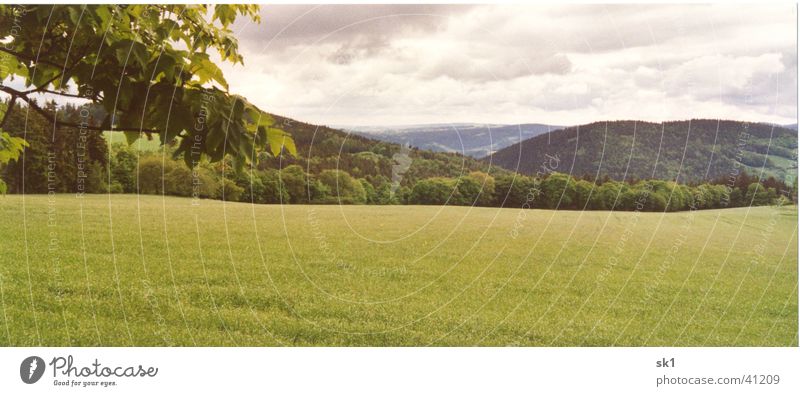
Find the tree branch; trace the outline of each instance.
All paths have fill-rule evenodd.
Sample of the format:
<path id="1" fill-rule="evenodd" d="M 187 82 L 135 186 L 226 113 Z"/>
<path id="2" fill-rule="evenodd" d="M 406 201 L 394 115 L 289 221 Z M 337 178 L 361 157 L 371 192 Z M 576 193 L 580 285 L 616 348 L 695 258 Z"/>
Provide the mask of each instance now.
<path id="1" fill-rule="evenodd" d="M 51 78 L 51 79 L 44 83 L 39 87 L 37 87 L 34 89 L 27 92 L 29 93 L 46 89 L 46 87 L 62 76 L 62 72 L 60 72 L 55 76 Z"/>
<path id="2" fill-rule="evenodd" d="M 44 60 L 39 60 L 38 62 L 33 58 L 6 48 L 0 46 L 0 52 L 4 52 L 14 56 L 18 58 L 33 62 L 42 63 L 54 67 L 58 68 L 62 68 L 62 66 L 50 61 Z"/>
<path id="3" fill-rule="evenodd" d="M 25 92 L 25 94 L 37 92 L 46 92 L 59 95 L 79 98 L 83 98 L 83 97 L 70 94 L 63 94 L 59 92 L 55 91 L 48 90 L 47 87 L 52 83 L 63 76 L 68 72 L 71 72 L 78 65 L 80 61 L 86 54 L 87 50 L 84 49 L 73 64 L 68 67 L 66 65 L 66 61 L 62 69 L 58 74 L 47 81 L 40 86 L 33 89 Z M 61 84 L 63 87 L 63 79 Z"/>
<path id="4" fill-rule="evenodd" d="M 106 128 L 101 126 L 96 126 L 85 124 L 81 124 L 58 120 L 55 114 L 51 114 L 41 107 L 32 99 L 28 97 L 26 93 L 4 86 L 0 86 L 0 90 L 9 94 L 12 95 L 12 101 L 16 98 L 21 99 L 27 103 L 29 107 L 47 119 L 55 122 L 56 126 L 76 128 L 97 131 L 135 132 L 146 133 L 159 133 L 159 130 L 155 129 L 150 129 L 127 127 L 110 127 Z"/>
<path id="5" fill-rule="evenodd" d="M 95 99 L 76 94 L 72 94 L 68 93 L 45 89 L 35 89 L 33 90 L 25 91 L 24 94 L 41 93 L 45 93 L 63 96 L 66 97 L 76 98 L 88 100 L 93 100 Z"/>

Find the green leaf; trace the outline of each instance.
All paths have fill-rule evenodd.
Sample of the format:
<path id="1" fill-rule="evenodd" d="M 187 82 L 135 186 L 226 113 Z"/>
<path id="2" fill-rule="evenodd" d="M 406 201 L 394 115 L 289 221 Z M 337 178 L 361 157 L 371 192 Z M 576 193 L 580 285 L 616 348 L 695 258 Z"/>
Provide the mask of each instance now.
<path id="1" fill-rule="evenodd" d="M 113 45 L 113 47 L 117 62 L 124 66 L 131 66 L 132 61 L 137 63 L 139 67 L 144 68 L 147 66 L 149 58 L 148 49 L 143 43 L 129 39 L 123 39 Z"/>
<path id="2" fill-rule="evenodd" d="M 175 75 L 175 70 L 176 62 L 174 58 L 168 53 L 164 53 L 154 61 L 154 66 L 153 64 L 154 71 L 153 82 L 157 83 L 165 79 L 168 81 L 172 81 Z"/>
<path id="3" fill-rule="evenodd" d="M 111 21 L 112 15 L 110 7 L 95 7 L 94 9 L 95 13 L 99 19 L 100 23 L 100 27 L 103 28 L 107 27 L 109 22 Z"/>
<path id="4" fill-rule="evenodd" d="M 28 78 L 28 70 L 26 66 L 22 63 L 13 55 L 2 52 L 0 55 L 0 81 L 4 80 L 7 76 L 18 76 L 22 78 Z"/>
<path id="5" fill-rule="evenodd" d="M 131 52 L 134 58 L 138 63 L 140 67 L 144 68 L 147 66 L 150 56 L 148 52 L 147 48 L 143 43 L 139 42 L 133 42 Z"/>
<path id="6" fill-rule="evenodd" d="M 7 28 L 19 17 L 24 27 L 46 29 L 36 35 L 33 30 L 25 29 L 2 44 L 6 48 L 25 55 L 19 57 L 0 52 L 0 80 L 15 76 L 24 79 L 25 90 L 55 85 L 57 90 L 68 83 L 77 88 L 77 96 L 102 104 L 107 114 L 113 114 L 113 118 L 105 118 L 103 124 L 121 129 L 141 128 L 160 131 L 164 143 L 172 142 L 180 136 L 202 136 L 203 149 L 211 160 L 221 160 L 228 154 L 238 161 L 252 160 L 254 147 L 279 153 L 284 147 L 288 153 L 295 151 L 294 143 L 286 132 L 267 134 L 266 130 L 274 125 L 273 118 L 242 98 L 228 93 L 229 87 L 220 65 L 212 61 L 208 54 L 219 53 L 223 62 L 242 62 L 237 39 L 229 27 L 241 16 L 259 21 L 259 7 L 254 5 L 190 5 L 180 4 L 94 5 L 24 5 L 25 12 L 19 15 L 18 6 L 0 5 L 0 27 Z M 197 130 L 198 107 L 205 107 L 205 124 Z M 140 135 L 130 131 L 125 138 L 131 144 L 139 139 Z M 36 54 L 47 55 L 35 63 L 32 59 Z M 69 49 L 79 49 L 80 57 Z"/>
<path id="7" fill-rule="evenodd" d="M 273 128 L 267 128 L 267 139 L 271 152 L 274 156 L 278 156 L 281 152 L 281 149 L 285 147 L 290 154 L 296 155 L 296 147 L 290 135 L 281 129 Z"/>
<path id="8" fill-rule="evenodd" d="M 6 164 L 11 161 L 16 161 L 24 149 L 30 145 L 22 138 L 10 136 L 7 132 L 0 130 L 0 164 Z"/>
<path id="9" fill-rule="evenodd" d="M 192 70 L 201 85 L 203 85 L 209 82 L 218 82 L 223 88 L 228 89 L 228 85 L 221 70 L 217 65 L 210 61 L 207 54 L 195 54 L 192 58 Z"/>
<path id="10" fill-rule="evenodd" d="M 229 5 L 221 4 L 221 5 L 215 5 L 214 18 L 218 19 L 223 26 L 228 26 L 236 17 L 236 10 Z"/>
<path id="11" fill-rule="evenodd" d="M 297 150 L 294 142 L 290 135 L 286 134 L 284 138 L 284 146 L 291 155 L 296 157 L 297 155 Z"/>
<path id="12" fill-rule="evenodd" d="M 128 145 L 131 145 L 136 142 L 139 138 L 141 134 L 140 132 L 126 131 L 124 132 Z"/>
<path id="13" fill-rule="evenodd" d="M 68 11 L 70 21 L 71 21 L 73 26 L 77 26 L 79 21 L 81 18 L 81 11 L 74 7 L 70 7 L 66 10 Z"/>
<path id="14" fill-rule="evenodd" d="M 206 147 L 209 149 L 215 149 L 221 146 L 225 138 L 226 131 L 222 128 L 217 125 L 209 126 L 208 132 L 206 138 Z M 207 150 L 208 154 L 212 154 L 212 153 Z"/>
<path id="15" fill-rule="evenodd" d="M 176 22 L 170 19 L 163 19 L 159 28 L 160 32 L 166 37 L 168 37 L 172 40 L 179 40 L 181 31 L 179 26 Z"/>

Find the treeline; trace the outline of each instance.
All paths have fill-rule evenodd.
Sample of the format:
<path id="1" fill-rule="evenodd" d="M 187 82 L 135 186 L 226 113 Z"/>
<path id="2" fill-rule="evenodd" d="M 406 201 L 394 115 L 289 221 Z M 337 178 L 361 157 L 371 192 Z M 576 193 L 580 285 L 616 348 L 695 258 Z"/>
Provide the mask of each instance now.
<path id="1" fill-rule="evenodd" d="M 595 182 L 559 173 L 551 173 L 538 178 L 514 174 L 503 174 L 496 177 L 482 171 L 473 171 L 461 177 L 433 177 L 420 180 L 411 185 L 403 185 L 381 175 L 356 178 L 345 170 L 326 169 L 314 174 L 296 164 L 281 168 L 252 169 L 236 172 L 229 165 L 204 163 L 191 170 L 167 153 L 153 152 L 140 153 L 125 144 L 116 144 L 112 146 L 109 166 L 101 166 L 98 160 L 87 170 L 86 193 L 129 193 L 165 195 L 267 204 L 313 204 L 442 205 L 585 210 L 672 211 L 769 205 L 775 204 L 780 199 L 795 200 L 797 190 L 771 177 L 762 181 L 744 172 L 732 177 L 709 183 L 690 185 L 660 180 L 642 180 L 628 183 L 605 179 Z M 43 177 L 30 177 L 27 182 L 28 192 L 47 192 L 47 175 Z M 68 186 L 60 173 L 58 186 Z M 28 169 L 44 169 L 39 165 Z M 62 192 L 76 192 L 74 188 Z"/>
<path id="2" fill-rule="evenodd" d="M 123 193 L 156 194 L 270 204 L 374 204 L 451 205 L 549 209 L 673 211 L 774 204 L 781 196 L 795 201 L 797 181 L 791 186 L 772 177 L 762 180 L 743 171 L 731 176 L 700 184 L 682 184 L 661 180 L 614 181 L 606 177 L 597 181 L 588 176 L 577 178 L 557 172 L 541 174 L 535 177 L 521 175 L 458 155 L 425 151 L 348 135 L 340 131 L 288 121 L 283 127 L 292 133 L 298 146 L 299 157 L 275 157 L 263 152 L 257 167 L 236 172 L 229 162 L 211 164 L 203 162 L 193 169 L 188 169 L 180 158 L 173 158 L 173 147 L 164 146 L 152 151 L 137 151 L 138 144 L 108 143 L 100 132 L 63 128 L 52 134 L 52 124 L 35 115 L 24 117 L 25 112 L 15 112 L 5 127 L 13 136 L 23 136 L 30 144 L 19 161 L 13 162 L 0 171 L 11 193 Z M 61 115 L 78 123 L 86 113 L 73 106 L 59 108 Z M 54 112 L 55 104 L 45 104 Z"/>
<path id="3" fill-rule="evenodd" d="M 297 146 L 298 156 L 273 156 L 266 152 L 260 152 L 253 180 L 256 188 L 264 173 L 269 181 L 275 169 L 292 170 L 295 164 L 311 175 L 321 175 L 325 170 L 340 169 L 357 179 L 367 179 L 378 191 L 386 191 L 386 181 L 397 180 L 395 190 L 409 188 L 419 180 L 436 176 L 455 177 L 465 172 L 487 169 L 488 165 L 482 161 L 452 153 L 433 152 L 365 138 L 327 127 L 308 124 L 274 115 L 282 130 L 290 132 Z M 89 172 L 87 168 L 110 168 L 128 161 L 127 156 L 146 158 L 146 153 L 137 151 L 142 138 L 130 147 L 111 147 L 100 132 L 62 127 L 53 132 L 52 122 L 23 107 L 13 112 L 3 129 L 13 136 L 23 137 L 31 144 L 25 152 L 25 193 L 72 192 L 78 179 L 92 178 L 92 188 L 98 187 L 96 181 L 105 178 L 107 187 L 117 192 L 132 176 L 123 176 L 124 170 L 110 170 L 118 179 L 109 181 L 108 175 L 95 177 L 99 172 Z M 69 105 L 58 107 L 53 103 L 45 103 L 43 107 L 74 123 L 93 122 L 104 119 L 107 115 L 96 106 L 77 107 Z M 20 160 L 0 170 L 0 175 L 9 185 L 9 193 L 22 193 L 23 166 Z M 57 169 L 58 180 L 48 188 L 44 187 L 47 167 Z M 494 175 L 512 174 L 505 169 L 494 167 L 486 171 Z M 163 148 L 167 157 L 172 158 L 175 148 L 168 146 Z M 146 142 L 140 146 L 148 150 L 158 142 Z M 234 175 L 225 170 L 226 177 L 239 180 L 242 175 Z M 316 197 L 313 179 L 308 196 Z M 115 141 L 125 140 L 121 133 L 116 133 L 119 137 Z M 221 171 L 217 169 L 206 169 L 211 173 Z M 328 171 L 323 179 L 331 178 Z"/>
<path id="4" fill-rule="evenodd" d="M 228 164 L 211 165 L 204 163 L 193 169 L 189 169 L 181 162 L 159 153 L 136 153 L 121 145 L 114 145 L 112 152 L 110 192 L 118 193 L 162 194 L 187 197 L 217 199 L 268 204 L 281 203 L 285 204 L 296 203 L 388 204 L 399 203 L 389 197 L 389 186 L 376 191 L 369 180 L 355 178 L 345 171 L 326 169 L 315 175 L 308 175 L 300 165 L 290 165 L 281 169 L 247 169 L 236 173 Z"/>
<path id="5" fill-rule="evenodd" d="M 12 161 L 0 170 L 0 177 L 7 185 L 8 193 L 39 193 L 100 192 L 105 191 L 107 186 L 107 166 L 109 154 L 108 146 L 101 132 L 84 129 L 62 127 L 54 132 L 52 123 L 35 113 L 17 104 L 15 110 L 7 119 L 3 129 L 12 136 L 23 138 L 29 145 L 23 152 L 18 161 Z M 82 115 L 77 107 L 70 105 L 59 107 L 52 101 L 41 106 L 51 113 L 57 112 L 66 120 L 76 123 L 87 122 L 86 112 Z M 93 115 L 88 115 L 93 122 Z"/>
<path id="6" fill-rule="evenodd" d="M 797 195 L 796 185 L 791 188 L 773 177 L 762 181 L 743 172 L 727 179 L 721 179 L 713 183 L 690 185 L 661 180 L 644 180 L 627 183 L 605 179 L 594 182 L 559 173 L 550 173 L 538 178 L 519 175 L 493 177 L 481 172 L 473 172 L 463 178 L 429 178 L 415 184 L 406 203 L 413 204 L 440 205 L 445 204 L 548 209 L 647 211 L 673 211 L 771 205 L 777 203 L 782 196 L 786 203 L 794 201 Z"/>

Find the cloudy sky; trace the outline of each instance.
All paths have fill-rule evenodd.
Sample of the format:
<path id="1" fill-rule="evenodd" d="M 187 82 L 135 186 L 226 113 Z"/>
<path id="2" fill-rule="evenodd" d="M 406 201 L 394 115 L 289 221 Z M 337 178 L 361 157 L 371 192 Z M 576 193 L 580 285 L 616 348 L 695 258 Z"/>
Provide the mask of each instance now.
<path id="1" fill-rule="evenodd" d="M 602 120 L 639 119 L 654 121 L 695 118 L 716 118 L 785 123 L 797 122 L 797 99 L 796 6 L 695 5 L 443 6 L 354 5 L 296 6 L 262 6 L 262 24 L 240 23 L 234 26 L 245 58 L 245 66 L 224 67 L 233 92 L 244 95 L 267 111 L 309 122 L 328 125 L 395 125 L 468 122 L 508 124 L 530 122 L 570 125 Z"/>

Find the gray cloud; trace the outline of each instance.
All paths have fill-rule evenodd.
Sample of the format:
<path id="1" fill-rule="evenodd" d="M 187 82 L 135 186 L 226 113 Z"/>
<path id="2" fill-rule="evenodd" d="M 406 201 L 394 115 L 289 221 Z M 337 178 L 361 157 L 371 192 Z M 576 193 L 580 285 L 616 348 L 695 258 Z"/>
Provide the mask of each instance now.
<path id="1" fill-rule="evenodd" d="M 308 121 L 326 124 L 411 124 L 429 122 L 486 122 L 495 123 L 546 122 L 565 125 L 607 119 L 661 120 L 700 117 L 743 119 L 758 121 L 796 122 L 797 95 L 796 10 L 794 6 L 704 5 L 429 6 L 394 5 L 330 6 L 264 6 L 262 25 L 236 25 L 247 67 L 226 68 L 232 88 L 270 111 Z"/>
<path id="2" fill-rule="evenodd" d="M 338 43 L 354 41 L 365 47 L 384 45 L 394 37 L 406 34 L 423 33 L 431 33 L 441 28 L 449 16 L 466 12 L 474 6 L 466 5 L 270 5 L 262 7 L 262 23 L 258 25 L 245 22 L 237 22 L 233 29 L 240 32 L 241 41 L 251 49 L 261 49 L 266 44 L 274 49 L 282 49 L 286 47 L 310 45 L 321 42 Z"/>

